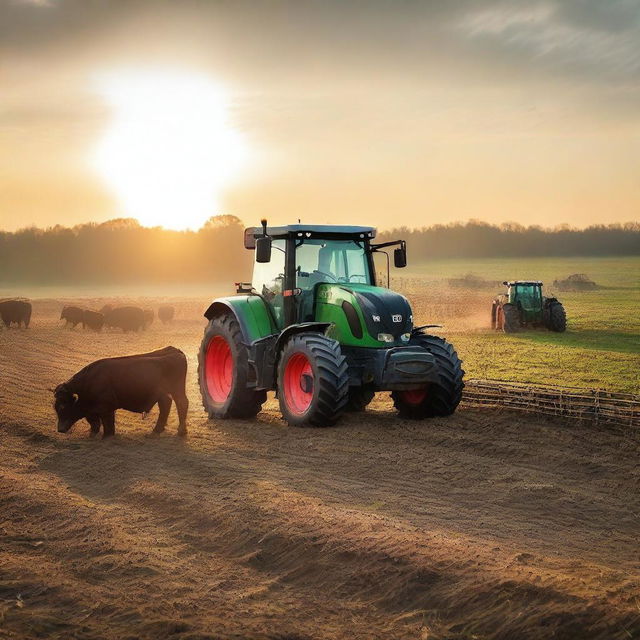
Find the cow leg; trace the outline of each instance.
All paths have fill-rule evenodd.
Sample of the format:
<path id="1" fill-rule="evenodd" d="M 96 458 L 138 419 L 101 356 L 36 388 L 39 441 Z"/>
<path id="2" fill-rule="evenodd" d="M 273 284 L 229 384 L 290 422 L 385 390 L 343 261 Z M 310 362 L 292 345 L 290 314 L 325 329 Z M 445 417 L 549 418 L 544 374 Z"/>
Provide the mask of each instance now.
<path id="1" fill-rule="evenodd" d="M 168 417 L 172 402 L 171 398 L 168 394 L 164 394 L 159 397 L 158 401 L 159 413 L 157 421 L 155 426 L 153 430 L 154 433 L 162 433 L 164 430 L 167 423 Z"/>
<path id="2" fill-rule="evenodd" d="M 100 415 L 101 420 L 103 425 L 103 438 L 111 437 L 115 435 L 115 411 L 114 411 Z"/>
<path id="3" fill-rule="evenodd" d="M 95 415 L 93 416 L 88 416 L 86 419 L 90 425 L 91 429 L 91 436 L 93 437 L 100 433 L 101 421 L 99 416 Z"/>
<path id="4" fill-rule="evenodd" d="M 187 434 L 187 428 L 186 421 L 189 402 L 185 393 L 180 395 L 175 395 L 173 398 L 175 402 L 179 420 L 178 435 L 183 436 Z"/>

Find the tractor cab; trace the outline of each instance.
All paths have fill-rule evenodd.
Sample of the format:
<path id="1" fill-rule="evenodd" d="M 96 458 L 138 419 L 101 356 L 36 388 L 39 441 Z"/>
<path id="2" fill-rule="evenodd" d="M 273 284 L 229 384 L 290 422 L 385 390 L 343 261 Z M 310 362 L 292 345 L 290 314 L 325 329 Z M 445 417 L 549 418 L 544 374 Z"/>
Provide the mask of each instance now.
<path id="1" fill-rule="evenodd" d="M 409 304 L 404 296 L 377 285 L 373 254 L 395 245 L 394 265 L 399 268 L 406 266 L 406 245 L 402 240 L 378 244 L 372 243 L 377 231 L 371 227 L 348 226 L 298 225 L 278 227 L 255 227 L 245 230 L 245 248 L 255 250 L 255 260 L 251 291 L 262 297 L 271 310 L 276 328 L 280 330 L 295 324 L 314 322 L 332 323 L 333 334 L 341 343 L 362 346 L 376 346 L 406 342 L 412 329 L 412 316 Z"/>
<path id="2" fill-rule="evenodd" d="M 542 285 L 542 281 L 505 281 L 503 284 L 508 287 L 507 294 L 508 302 L 517 306 L 520 310 L 525 322 L 534 323 L 541 322 L 542 318 L 543 304 Z"/>

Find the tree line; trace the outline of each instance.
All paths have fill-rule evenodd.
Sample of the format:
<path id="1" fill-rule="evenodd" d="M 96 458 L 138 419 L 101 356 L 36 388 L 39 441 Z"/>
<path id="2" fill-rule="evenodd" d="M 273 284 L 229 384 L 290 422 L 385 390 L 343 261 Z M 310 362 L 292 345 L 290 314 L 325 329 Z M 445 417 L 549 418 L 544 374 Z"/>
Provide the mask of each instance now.
<path id="1" fill-rule="evenodd" d="M 394 228 L 378 235 L 381 240 L 406 239 L 411 261 L 420 261 L 432 258 L 533 257 L 594 256 L 631 256 L 640 254 L 640 223 L 634 222 L 621 224 L 593 225 L 580 230 L 564 225 L 551 229 L 538 226 L 525 226 L 515 223 L 495 225 L 476 220 L 465 223 L 457 223 L 412 229 L 405 227 Z"/>
<path id="2" fill-rule="evenodd" d="M 168 283 L 234 281 L 249 276 L 253 254 L 243 248 L 243 223 L 233 215 L 212 217 L 199 231 L 172 231 L 160 227 L 148 228 L 131 219 L 118 219 L 99 224 L 91 223 L 68 228 L 59 226 L 46 229 L 28 228 L 14 232 L 0 232 L 0 283 L 28 283 L 44 285 L 84 283 Z M 411 229 L 402 227 L 380 233 L 377 240 L 407 239 L 411 262 L 415 263 L 434 258 L 495 257 L 619 256 L 640 254 L 640 223 L 596 225 L 579 230 L 563 226 L 553 229 L 513 224 L 494 225 L 473 220 L 468 222 Z"/>
<path id="3" fill-rule="evenodd" d="M 244 224 L 235 216 L 217 216 L 212 218 L 198 231 L 174 231 L 158 227 L 150 228 L 141 226 L 136 220 L 127 218 L 79 225 L 72 228 L 57 226 L 48 229 L 28 228 L 14 232 L 0 232 L 0 283 L 29 283 L 41 285 L 72 284 L 104 284 L 213 282 L 238 280 L 249 273 L 252 260 L 251 252 L 244 249 L 243 240 Z"/>

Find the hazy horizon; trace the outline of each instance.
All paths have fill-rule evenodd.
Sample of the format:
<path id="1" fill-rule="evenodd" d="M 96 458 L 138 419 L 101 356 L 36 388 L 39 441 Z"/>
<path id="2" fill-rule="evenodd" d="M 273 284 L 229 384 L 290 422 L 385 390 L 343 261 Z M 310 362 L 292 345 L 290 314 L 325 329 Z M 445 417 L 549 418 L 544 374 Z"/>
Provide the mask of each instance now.
<path id="1" fill-rule="evenodd" d="M 134 216 L 146 226 L 195 229 L 212 214 L 233 214 L 250 226 L 266 215 L 272 225 L 303 221 L 418 227 L 473 219 L 554 227 L 564 223 L 577 227 L 640 220 L 640 4 L 637 0 L 544 2 L 484 0 L 458 2 L 308 1 L 159 3 L 148 0 L 86 3 L 79 0 L 0 0 L 0 95 L 0 230 L 70 225 Z"/>

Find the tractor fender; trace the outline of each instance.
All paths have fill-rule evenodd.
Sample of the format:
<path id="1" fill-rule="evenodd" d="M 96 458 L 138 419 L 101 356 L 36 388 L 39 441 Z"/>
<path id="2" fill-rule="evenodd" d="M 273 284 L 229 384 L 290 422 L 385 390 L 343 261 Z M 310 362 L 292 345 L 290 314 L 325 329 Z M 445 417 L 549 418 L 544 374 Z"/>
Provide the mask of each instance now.
<path id="1" fill-rule="evenodd" d="M 283 330 L 278 337 L 275 346 L 276 353 L 279 354 L 284 343 L 293 335 L 300 333 L 313 332 L 325 334 L 328 329 L 331 325 L 331 323 L 325 322 L 308 322 L 292 325 L 291 325 Z"/>
<path id="2" fill-rule="evenodd" d="M 213 301 L 203 315 L 210 320 L 225 314 L 232 314 L 239 324 L 243 337 L 243 341 L 248 345 L 254 341 L 274 333 L 275 331 L 270 315 L 263 300 L 258 296 L 233 296 L 225 298 L 220 298 Z"/>

